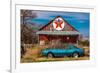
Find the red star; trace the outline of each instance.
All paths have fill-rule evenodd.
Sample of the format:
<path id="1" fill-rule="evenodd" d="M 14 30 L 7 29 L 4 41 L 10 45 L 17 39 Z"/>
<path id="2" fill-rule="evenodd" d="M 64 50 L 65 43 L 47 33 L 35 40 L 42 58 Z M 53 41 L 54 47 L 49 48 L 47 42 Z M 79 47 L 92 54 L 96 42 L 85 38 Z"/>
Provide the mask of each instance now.
<path id="1" fill-rule="evenodd" d="M 60 25 L 64 22 L 62 21 L 58 19 L 58 20 L 54 22 L 56 24 L 56 28 L 60 27 L 61 29 L 62 27 L 62 25 Z"/>

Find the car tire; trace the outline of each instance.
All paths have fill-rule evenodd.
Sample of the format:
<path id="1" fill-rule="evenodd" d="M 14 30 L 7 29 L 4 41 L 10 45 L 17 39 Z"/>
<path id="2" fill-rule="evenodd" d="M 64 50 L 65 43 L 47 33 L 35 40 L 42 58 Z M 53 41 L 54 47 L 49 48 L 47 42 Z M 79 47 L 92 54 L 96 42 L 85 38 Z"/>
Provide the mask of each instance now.
<path id="1" fill-rule="evenodd" d="M 78 58 L 79 56 L 80 55 L 76 52 L 72 54 L 73 59 L 74 58 Z"/>
<path id="2" fill-rule="evenodd" d="M 53 58 L 54 57 L 52 53 L 48 53 L 47 56 L 49 58 Z"/>

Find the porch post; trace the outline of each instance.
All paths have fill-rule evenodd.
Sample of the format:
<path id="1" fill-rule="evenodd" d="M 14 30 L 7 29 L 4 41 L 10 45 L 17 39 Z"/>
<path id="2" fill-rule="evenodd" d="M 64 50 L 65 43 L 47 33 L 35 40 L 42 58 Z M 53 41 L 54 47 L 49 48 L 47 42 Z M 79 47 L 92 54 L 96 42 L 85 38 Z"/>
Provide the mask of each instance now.
<path id="1" fill-rule="evenodd" d="M 38 42 L 40 45 L 39 38 L 39 33 L 38 36 Z"/>
<path id="2" fill-rule="evenodd" d="M 79 39 L 80 35 L 78 35 L 77 42 L 77 47 L 79 44 Z"/>

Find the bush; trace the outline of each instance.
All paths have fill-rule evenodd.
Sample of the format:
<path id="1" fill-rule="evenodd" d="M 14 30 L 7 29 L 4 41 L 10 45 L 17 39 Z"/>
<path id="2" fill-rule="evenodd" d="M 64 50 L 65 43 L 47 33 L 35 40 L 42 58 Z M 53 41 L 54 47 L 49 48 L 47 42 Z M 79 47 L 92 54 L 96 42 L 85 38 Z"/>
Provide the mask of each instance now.
<path id="1" fill-rule="evenodd" d="M 89 46 L 89 41 L 88 40 L 82 41 L 80 39 L 79 44 L 80 45 L 85 46 Z"/>

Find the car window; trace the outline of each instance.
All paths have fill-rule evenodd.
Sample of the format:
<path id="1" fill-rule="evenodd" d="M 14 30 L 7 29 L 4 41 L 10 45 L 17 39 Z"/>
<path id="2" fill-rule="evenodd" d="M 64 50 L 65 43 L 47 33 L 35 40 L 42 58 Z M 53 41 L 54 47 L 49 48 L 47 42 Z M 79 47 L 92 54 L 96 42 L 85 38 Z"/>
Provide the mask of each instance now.
<path id="1" fill-rule="evenodd" d="M 78 47 L 74 46 L 72 47 L 76 48 Z"/>
<path id="2" fill-rule="evenodd" d="M 70 45 L 69 47 L 68 45 L 67 49 L 71 49 Z"/>
<path id="3" fill-rule="evenodd" d="M 70 49 L 77 48 L 76 46 L 72 45 L 71 45 L 66 48 Z"/>

